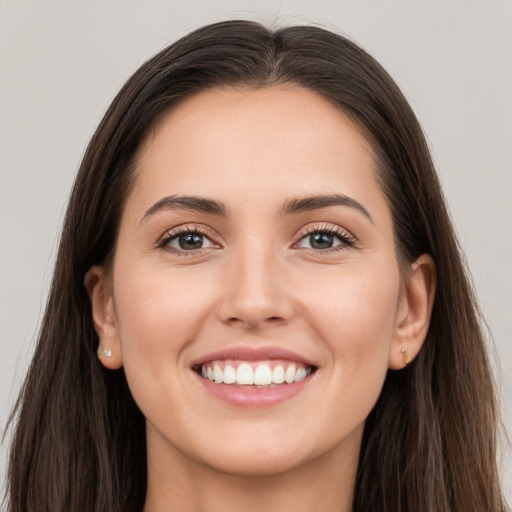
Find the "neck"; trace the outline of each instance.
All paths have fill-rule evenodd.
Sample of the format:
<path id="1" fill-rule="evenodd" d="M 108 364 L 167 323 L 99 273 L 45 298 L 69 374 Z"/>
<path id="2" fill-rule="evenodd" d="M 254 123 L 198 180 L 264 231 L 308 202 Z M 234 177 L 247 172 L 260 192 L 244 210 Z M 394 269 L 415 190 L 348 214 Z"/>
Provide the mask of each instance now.
<path id="1" fill-rule="evenodd" d="M 165 463 L 159 453 L 148 445 L 148 486 L 144 512 L 167 512 L 173 510 L 184 512 L 233 512 L 242 510 L 246 512 L 279 512 L 291 510 L 295 512 L 309 512 L 313 510 L 321 510 L 327 512 L 351 512 L 362 430 L 355 433 L 360 441 L 341 445 L 315 459 L 283 472 L 260 475 L 234 475 L 225 473 L 206 465 L 191 460 L 179 452 L 174 453 Z"/>

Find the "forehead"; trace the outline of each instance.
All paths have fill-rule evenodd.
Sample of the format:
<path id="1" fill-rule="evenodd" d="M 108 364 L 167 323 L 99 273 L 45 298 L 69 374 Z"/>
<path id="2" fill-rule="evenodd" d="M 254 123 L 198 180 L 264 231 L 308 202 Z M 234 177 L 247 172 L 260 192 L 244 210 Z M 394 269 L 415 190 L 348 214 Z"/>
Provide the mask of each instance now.
<path id="1" fill-rule="evenodd" d="M 354 163 L 357 159 L 373 168 L 374 164 L 370 145 L 353 122 L 329 101 L 313 91 L 292 85 L 284 85 L 255 90 L 226 88 L 204 91 L 190 97 L 180 103 L 164 116 L 147 137 L 138 154 L 138 167 L 143 170 L 152 167 L 166 166 L 176 172 L 185 164 L 197 164 L 203 170 L 205 160 L 215 161 L 221 159 L 246 172 L 253 166 L 257 166 L 259 171 L 282 168 L 282 159 L 286 156 L 287 168 L 299 164 L 310 164 L 312 173 L 320 165 L 341 156 L 346 163 Z M 210 169 L 218 178 L 220 169 Z M 255 156 L 259 157 L 253 163 L 248 160 Z"/>
<path id="2" fill-rule="evenodd" d="M 284 85 L 255 90 L 227 88 L 203 91 L 178 104 L 160 120 L 145 140 L 138 154 L 134 187 L 128 202 L 135 200 L 147 208 L 162 197 L 172 194 L 196 195 L 215 198 L 227 202 L 265 205 L 271 201 L 282 202 L 288 198 L 309 194 L 345 194 L 360 200 L 375 201 L 375 194 L 381 196 L 374 169 L 375 165 L 370 145 L 353 122 L 329 101 L 313 91 L 292 85 Z M 367 197 L 370 191 L 374 198 Z"/>
<path id="3" fill-rule="evenodd" d="M 216 143 L 220 142 L 220 136 L 228 137 L 232 143 L 230 150 L 232 155 L 238 147 L 237 143 L 249 148 L 251 143 L 266 143 L 269 149 L 285 144 L 305 144 L 302 148 L 296 147 L 295 154 L 300 154 L 299 149 L 306 150 L 315 135 L 319 135 L 327 145 L 334 138 L 341 151 L 349 144 L 353 147 L 356 143 L 362 149 L 371 153 L 372 149 L 359 128 L 338 106 L 314 91 L 292 84 L 283 84 L 260 89 L 238 88 L 216 88 L 200 92 L 189 97 L 175 105 L 153 128 L 142 145 L 139 156 L 145 158 L 153 149 L 159 149 L 161 140 L 166 139 L 166 144 L 175 139 L 194 136 L 202 139 L 204 150 L 208 149 L 205 144 L 215 138 Z M 281 130 L 277 138 L 273 126 Z"/>

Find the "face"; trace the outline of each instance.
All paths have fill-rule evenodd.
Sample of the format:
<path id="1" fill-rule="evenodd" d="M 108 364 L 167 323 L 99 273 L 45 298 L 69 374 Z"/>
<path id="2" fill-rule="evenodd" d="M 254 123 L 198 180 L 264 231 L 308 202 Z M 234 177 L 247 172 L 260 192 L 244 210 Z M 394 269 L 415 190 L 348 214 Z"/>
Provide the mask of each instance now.
<path id="1" fill-rule="evenodd" d="M 283 471 L 327 457 L 342 458 L 358 452 L 364 421 L 377 400 L 396 345 L 405 306 L 394 246 L 391 213 L 375 176 L 375 166 L 368 144 L 352 123 L 322 97 L 300 87 L 284 86 L 252 91 L 226 89 L 203 92 L 181 103 L 159 123 L 140 150 L 134 187 L 125 204 L 112 269 L 109 275 L 105 322 L 111 326 L 100 331 L 101 343 L 110 345 L 114 354 L 107 365 L 123 365 L 133 396 L 147 420 L 148 454 L 155 459 L 174 456 L 229 473 L 256 474 Z"/>

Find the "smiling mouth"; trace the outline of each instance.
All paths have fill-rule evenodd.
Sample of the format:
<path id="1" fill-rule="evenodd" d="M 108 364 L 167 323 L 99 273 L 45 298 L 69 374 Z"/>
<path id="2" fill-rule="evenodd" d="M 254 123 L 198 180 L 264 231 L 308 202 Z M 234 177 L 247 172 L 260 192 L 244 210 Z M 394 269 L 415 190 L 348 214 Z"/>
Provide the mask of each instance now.
<path id="1" fill-rule="evenodd" d="M 298 382 L 303 380 L 316 371 L 316 367 L 296 362 L 281 360 L 251 361 L 234 360 L 215 360 L 196 366 L 192 369 L 203 378 L 218 384 L 224 384 L 236 387 L 248 387 L 259 388 L 284 386 Z"/>

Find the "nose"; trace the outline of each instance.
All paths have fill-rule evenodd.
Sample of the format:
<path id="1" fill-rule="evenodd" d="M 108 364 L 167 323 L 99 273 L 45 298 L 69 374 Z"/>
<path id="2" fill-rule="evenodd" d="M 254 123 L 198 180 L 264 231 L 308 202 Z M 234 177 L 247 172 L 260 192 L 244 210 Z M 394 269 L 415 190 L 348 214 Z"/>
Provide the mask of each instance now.
<path id="1" fill-rule="evenodd" d="M 293 315 L 293 301 L 286 284 L 286 274 L 285 270 L 271 250 L 265 250 L 260 247 L 256 249 L 244 251 L 243 254 L 234 254 L 226 270 L 226 277 L 223 284 L 222 301 L 219 314 L 222 322 L 248 330 L 256 330 L 279 326 L 289 322 Z"/>

